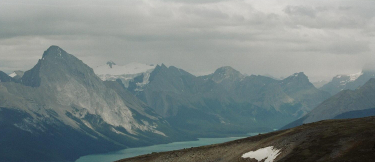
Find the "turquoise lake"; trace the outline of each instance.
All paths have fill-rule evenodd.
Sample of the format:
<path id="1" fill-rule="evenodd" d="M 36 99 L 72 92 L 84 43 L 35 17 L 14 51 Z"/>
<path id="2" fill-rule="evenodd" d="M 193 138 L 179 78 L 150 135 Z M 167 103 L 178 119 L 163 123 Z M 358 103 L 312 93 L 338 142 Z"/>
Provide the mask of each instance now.
<path id="1" fill-rule="evenodd" d="M 155 152 L 162 152 L 182 149 L 185 148 L 195 147 L 214 144 L 221 143 L 238 139 L 245 137 L 229 137 L 227 138 L 199 138 L 199 140 L 195 141 L 173 142 L 174 143 L 156 145 L 148 146 L 144 147 L 132 148 L 121 150 L 116 152 L 112 152 L 103 154 L 97 154 L 84 156 L 79 158 L 76 162 L 110 162 L 122 159 L 150 153 Z M 255 135 L 258 133 L 253 133 L 255 134 L 249 134 L 249 136 Z"/>

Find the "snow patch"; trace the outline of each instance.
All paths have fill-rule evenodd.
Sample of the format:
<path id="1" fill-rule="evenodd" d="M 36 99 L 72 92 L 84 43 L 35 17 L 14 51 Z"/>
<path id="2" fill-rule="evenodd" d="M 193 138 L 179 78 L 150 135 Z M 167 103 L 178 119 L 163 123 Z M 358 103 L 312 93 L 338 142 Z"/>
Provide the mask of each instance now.
<path id="1" fill-rule="evenodd" d="M 141 85 L 137 85 L 141 87 L 142 87 L 147 84 L 148 84 L 149 80 L 150 73 L 154 70 L 156 66 L 154 65 L 150 65 L 138 63 L 131 63 L 123 66 L 119 65 L 117 65 L 113 62 L 109 61 L 106 65 L 99 66 L 95 68 L 94 67 L 94 71 L 101 80 L 106 81 L 114 81 L 118 79 L 120 79 L 123 83 L 126 88 L 129 86 L 129 82 L 133 80 L 134 78 L 139 76 L 143 74 L 144 75 L 143 82 L 144 83 L 138 83 Z M 141 91 L 141 88 L 137 90 Z"/>
<path id="2" fill-rule="evenodd" d="M 264 160 L 265 158 L 265 162 L 273 162 L 276 157 L 281 153 L 279 149 L 274 148 L 273 146 L 269 146 L 269 147 L 262 148 L 255 151 L 251 151 L 242 155 L 242 158 L 253 158 L 259 161 Z"/>
<path id="3" fill-rule="evenodd" d="M 135 90 L 136 91 L 143 91 L 143 87 L 149 83 L 150 73 L 144 73 L 143 82 L 141 83 L 136 83 L 137 87 Z"/>
<path id="4" fill-rule="evenodd" d="M 8 75 L 13 78 L 18 75 L 14 72 Z"/>
<path id="5" fill-rule="evenodd" d="M 163 135 L 161 136 L 167 137 L 169 137 L 162 132 L 157 130 L 156 130 L 151 131 L 156 134 Z"/>
<path id="6" fill-rule="evenodd" d="M 152 70 L 157 66 L 153 65 L 150 65 L 138 63 L 131 63 L 123 66 L 114 64 L 111 64 L 111 66 L 107 64 L 108 65 L 97 66 L 99 67 L 94 68 L 94 72 L 98 75 L 118 75 L 133 74 L 137 74 L 146 72 L 150 70 Z"/>
<path id="7" fill-rule="evenodd" d="M 123 135 L 128 136 L 122 132 L 119 131 L 113 128 L 111 128 L 112 131 L 118 134 L 119 134 Z"/>
<path id="8" fill-rule="evenodd" d="M 363 76 L 363 72 L 358 72 L 360 73 L 351 74 L 349 75 L 350 79 L 350 81 L 354 81 L 360 77 L 362 74 Z"/>

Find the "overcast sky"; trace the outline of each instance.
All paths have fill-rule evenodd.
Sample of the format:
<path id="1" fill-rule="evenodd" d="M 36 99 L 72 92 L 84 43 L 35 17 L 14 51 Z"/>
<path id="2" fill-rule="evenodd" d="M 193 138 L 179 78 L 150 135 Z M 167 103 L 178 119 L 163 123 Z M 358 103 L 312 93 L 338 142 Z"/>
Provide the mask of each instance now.
<path id="1" fill-rule="evenodd" d="M 7 72 L 15 70 L 27 70 L 33 67 L 46 49 L 51 45 L 57 45 L 82 60 L 91 67 L 102 65 L 108 60 L 112 60 L 119 64 L 134 62 L 172 65 L 183 69 L 196 75 L 207 74 L 222 66 L 231 66 L 243 73 L 250 74 L 268 74 L 277 77 L 286 76 L 302 71 L 306 73 L 312 81 L 323 79 L 328 80 L 335 75 L 340 74 L 355 73 L 366 67 L 374 68 L 375 60 L 375 1 L 371 0 L 230 0 L 78 0 L 66 0 L 62 1 L 50 0 L 0 0 L 0 70 Z"/>

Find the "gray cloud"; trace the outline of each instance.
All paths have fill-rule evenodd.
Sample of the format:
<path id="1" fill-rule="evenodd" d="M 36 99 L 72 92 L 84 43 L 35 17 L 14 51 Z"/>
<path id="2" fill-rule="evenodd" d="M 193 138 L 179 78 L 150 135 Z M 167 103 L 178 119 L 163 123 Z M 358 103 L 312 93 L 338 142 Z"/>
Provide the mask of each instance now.
<path id="1" fill-rule="evenodd" d="M 185 69 L 195 74 L 203 74 L 213 72 L 217 67 L 229 65 L 247 74 L 269 74 L 277 76 L 285 76 L 295 72 L 304 71 L 312 78 L 328 78 L 339 73 L 349 73 L 358 71 L 373 58 L 375 25 L 375 1 L 296 1 L 292 0 L 283 2 L 275 0 L 264 2 L 253 0 L 216 1 L 212 0 L 202 1 L 192 1 L 152 0 L 138 1 L 134 0 L 124 1 L 111 0 L 107 1 L 95 1 L 82 0 L 77 2 L 72 0 L 62 1 L 32 0 L 27 1 L 17 0 L 3 0 L 0 4 L 0 70 L 10 71 L 19 69 L 24 70 L 32 67 L 41 56 L 42 52 L 53 44 L 60 46 L 70 53 L 75 55 L 91 66 L 98 66 L 109 60 L 117 60 L 118 65 L 132 62 L 155 63 L 164 63 Z"/>
<path id="2" fill-rule="evenodd" d="M 307 16 L 313 18 L 315 18 L 318 11 L 310 6 L 287 6 L 284 10 L 284 12 L 290 15 L 295 16 L 295 15 L 298 16 Z"/>

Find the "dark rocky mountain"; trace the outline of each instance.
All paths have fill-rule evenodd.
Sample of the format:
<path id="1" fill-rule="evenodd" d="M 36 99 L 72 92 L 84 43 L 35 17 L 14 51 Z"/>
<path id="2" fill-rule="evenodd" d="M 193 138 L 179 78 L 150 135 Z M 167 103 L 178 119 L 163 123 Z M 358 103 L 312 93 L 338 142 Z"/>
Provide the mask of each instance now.
<path id="1" fill-rule="evenodd" d="M 344 90 L 333 96 L 322 103 L 305 116 L 291 123 L 283 128 L 288 128 L 304 124 L 305 123 L 309 123 L 318 121 L 322 120 L 338 118 L 355 118 L 368 116 L 375 115 L 373 110 L 375 107 L 375 79 L 370 79 L 369 81 L 359 88 L 355 90 Z"/>
<path id="2" fill-rule="evenodd" d="M 255 136 L 237 140 L 225 143 L 173 151 L 149 154 L 117 161 L 119 162 L 171 162 L 179 161 L 184 162 L 190 161 L 209 162 L 213 161 L 218 162 L 251 162 L 262 161 L 285 162 L 315 162 L 319 161 L 330 162 L 372 162 L 375 157 L 375 128 L 375 117 L 368 117 L 366 118 L 322 121 L 308 124 L 294 128 Z"/>
<path id="3" fill-rule="evenodd" d="M 25 72 L 19 83 L 13 82 L 0 82 L 0 157 L 1 161 L 71 161 L 83 155 L 117 150 L 123 148 L 155 144 L 189 138 L 173 130 L 169 124 L 144 103 L 125 90 L 118 82 L 103 82 L 94 74 L 93 70 L 80 60 L 66 52 L 57 46 L 52 46 L 44 52 L 43 56 L 31 70 Z"/>
<path id="4" fill-rule="evenodd" d="M 338 75 L 333 78 L 332 81 L 331 81 L 320 88 L 320 90 L 323 90 L 328 92 L 334 95 L 343 90 L 354 90 L 363 85 L 370 79 L 373 78 L 375 78 L 375 71 L 367 70 L 363 70 L 362 72 L 354 74 L 346 75 Z"/>
<path id="5" fill-rule="evenodd" d="M 164 117 L 175 128 L 189 133 L 201 136 L 226 136 L 234 134 L 242 134 L 250 132 L 269 131 L 282 126 L 290 121 L 297 119 L 309 111 L 330 96 L 328 93 L 316 89 L 309 81 L 306 75 L 302 73 L 297 73 L 283 80 L 276 80 L 268 77 L 251 75 L 252 76 L 245 76 L 231 67 L 223 67 L 216 70 L 213 74 L 197 77 L 183 70 L 172 66 L 159 65 L 151 73 L 149 79 L 145 81 L 145 76 L 136 77 L 133 81 L 129 83 L 128 90 L 150 106 L 155 112 Z"/>
<path id="6" fill-rule="evenodd" d="M 0 82 L 15 82 L 15 80 L 7 74 L 2 71 L 0 71 Z"/>

